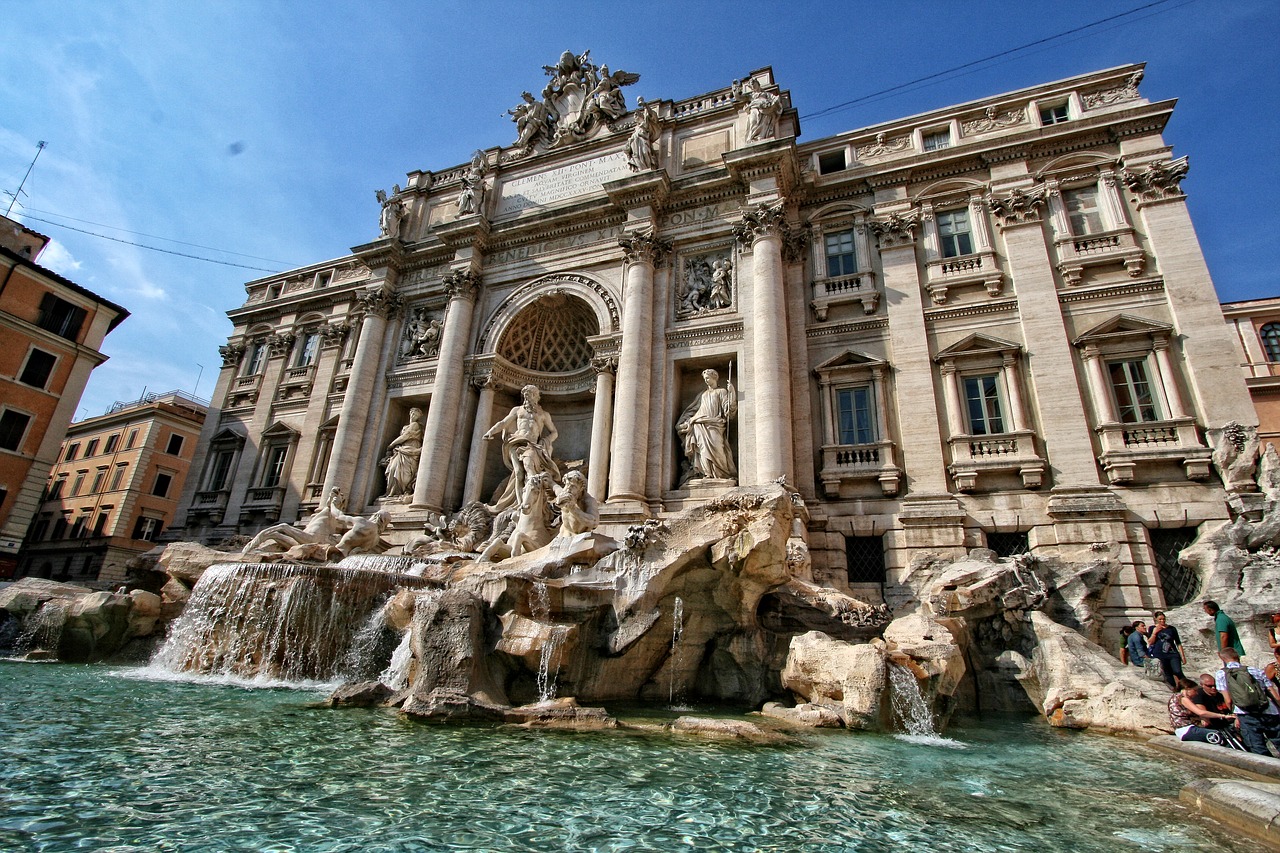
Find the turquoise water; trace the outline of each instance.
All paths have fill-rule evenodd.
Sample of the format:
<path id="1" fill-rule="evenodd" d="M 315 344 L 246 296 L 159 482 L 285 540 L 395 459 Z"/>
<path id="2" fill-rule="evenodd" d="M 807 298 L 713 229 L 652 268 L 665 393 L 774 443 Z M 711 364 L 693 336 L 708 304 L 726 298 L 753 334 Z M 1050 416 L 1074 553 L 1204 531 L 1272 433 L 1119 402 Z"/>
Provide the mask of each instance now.
<path id="1" fill-rule="evenodd" d="M 1122 740 L 1051 730 L 1038 721 L 1009 720 L 953 727 L 948 733 L 960 748 L 906 742 L 892 737 L 841 732 L 810 735 L 801 747 L 754 747 L 612 733 L 579 734 L 410 723 L 378 709 L 330 710 L 307 707 L 323 693 L 142 680 L 132 671 L 102 667 L 1 662 L 0 850 L 9 851 L 561 851 L 750 851 L 1231 850 L 1221 829 L 1179 806 L 1177 789 L 1194 776 L 1191 768 Z"/>

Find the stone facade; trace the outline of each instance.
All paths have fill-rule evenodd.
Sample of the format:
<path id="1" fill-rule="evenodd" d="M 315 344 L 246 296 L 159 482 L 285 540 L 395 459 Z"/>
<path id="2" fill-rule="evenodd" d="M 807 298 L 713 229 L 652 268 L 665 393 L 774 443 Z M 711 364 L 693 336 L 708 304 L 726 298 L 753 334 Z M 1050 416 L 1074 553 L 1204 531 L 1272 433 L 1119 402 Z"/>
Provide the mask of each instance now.
<path id="1" fill-rule="evenodd" d="M 1260 442 L 1280 443 L 1280 296 L 1261 299 L 1223 303 L 1223 312 L 1242 351 L 1240 363 L 1244 372 L 1246 384 L 1253 399 L 1259 421 L 1258 436 Z"/>
<path id="2" fill-rule="evenodd" d="M 580 468 L 600 501 L 601 529 L 620 537 L 628 524 L 699 505 L 732 487 L 786 480 L 804 499 L 813 576 L 818 582 L 893 601 L 917 558 L 954 559 L 975 548 L 1087 562 L 1105 552 L 1115 569 L 1101 613 L 1113 621 L 1166 604 L 1156 563 L 1164 531 L 1228 519 L 1228 493 L 1213 470 L 1205 430 L 1257 421 L 1180 189 L 1187 159 L 1173 159 L 1161 134 L 1174 102 L 1150 102 L 1140 94 L 1141 65 L 1091 73 L 802 144 L 796 110 L 767 67 L 706 96 L 619 109 L 626 73 L 607 83 L 585 57 L 565 53 L 542 93 L 514 109 L 516 144 L 479 150 L 469 163 L 438 172 L 410 171 L 405 187 L 379 193 L 381 236 L 338 259 L 247 283 L 247 303 L 229 312 L 234 327 L 177 521 L 180 536 L 212 541 L 308 515 L 332 486 L 348 492 L 350 512 L 391 511 L 394 542 L 474 500 L 493 501 L 507 474 L 508 453 L 484 434 L 535 384 L 555 425 L 554 457 L 561 470 Z M 717 463 L 714 477 L 691 476 L 687 432 L 676 425 L 706 390 L 705 370 L 717 371 L 721 417 L 698 440 L 726 443 L 737 472 Z M 387 486 L 391 445 L 417 447 L 411 410 L 425 411 L 411 497 Z"/>

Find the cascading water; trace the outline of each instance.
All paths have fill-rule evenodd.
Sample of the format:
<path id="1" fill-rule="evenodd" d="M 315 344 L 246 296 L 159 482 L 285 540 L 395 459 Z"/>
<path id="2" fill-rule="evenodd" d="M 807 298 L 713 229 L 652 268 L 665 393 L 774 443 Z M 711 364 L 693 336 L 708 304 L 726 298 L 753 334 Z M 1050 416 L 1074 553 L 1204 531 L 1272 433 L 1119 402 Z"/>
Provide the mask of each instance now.
<path id="1" fill-rule="evenodd" d="M 673 624 L 671 646 L 671 658 L 669 666 L 669 709 L 679 711 L 686 710 L 682 689 L 678 691 L 676 683 L 682 669 L 682 654 L 683 650 L 681 644 L 684 629 L 683 618 L 683 600 L 678 596 L 674 598 L 673 613 Z"/>
<path id="2" fill-rule="evenodd" d="M 964 749 L 963 743 L 941 736 L 935 727 L 932 712 L 920 689 L 918 680 L 909 668 L 889 662 L 888 670 L 893 717 L 901 732 L 899 738 L 913 742 Z"/>
<path id="3" fill-rule="evenodd" d="M 541 650 L 537 683 L 539 698 L 539 703 L 547 703 L 555 698 L 556 688 L 556 680 L 558 676 L 561 663 L 561 656 L 560 651 L 569 632 L 569 627 L 556 625 L 551 627 L 551 631 Z"/>
<path id="4" fill-rule="evenodd" d="M 332 680 L 341 676 L 351 661 L 361 633 L 374 631 L 369 627 L 386 597 L 399 587 L 424 585 L 423 580 L 382 571 L 278 563 L 270 564 L 218 564 L 208 569 L 195 587 L 182 616 L 173 624 L 167 640 L 152 659 L 151 666 L 168 671 L 224 675 L 252 679 L 293 681 Z M 366 660 L 359 662 L 366 669 L 378 665 Z"/>
<path id="5" fill-rule="evenodd" d="M 538 621 L 547 622 L 550 618 L 550 603 L 548 591 L 546 584 L 541 582 L 536 582 L 531 587 L 529 593 L 529 608 L 531 616 Z"/>
<path id="6" fill-rule="evenodd" d="M 14 643 L 16 653 L 22 654 L 38 648 L 54 653 L 58 651 L 63 633 L 68 617 L 67 607 L 59 601 L 48 601 L 26 620 L 26 622 Z"/>
<path id="7" fill-rule="evenodd" d="M 394 691 L 400 690 L 407 686 L 409 678 L 409 667 L 412 657 L 412 634 L 411 630 L 405 630 L 398 645 L 392 654 L 387 668 L 379 675 L 378 680 Z"/>

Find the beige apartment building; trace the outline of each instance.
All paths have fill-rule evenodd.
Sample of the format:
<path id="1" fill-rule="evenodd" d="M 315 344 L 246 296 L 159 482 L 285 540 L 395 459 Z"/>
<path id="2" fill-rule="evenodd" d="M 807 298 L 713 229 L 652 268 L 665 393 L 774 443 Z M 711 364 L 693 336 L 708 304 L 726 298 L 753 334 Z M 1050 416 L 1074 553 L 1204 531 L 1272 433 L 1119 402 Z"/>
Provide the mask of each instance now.
<path id="1" fill-rule="evenodd" d="M 1120 565 L 1103 606 L 1112 620 L 1185 601 L 1197 591 L 1172 559 L 1201 525 L 1253 509 L 1252 496 L 1228 493 L 1211 463 L 1213 436 L 1233 421 L 1250 432 L 1257 420 L 1190 218 L 1182 185 L 1189 163 L 1162 135 L 1175 103 L 1144 98 L 1139 64 L 1103 70 L 802 143 L 797 110 L 768 67 L 709 94 L 625 106 L 623 89 L 632 79 L 567 52 L 542 80 L 534 69 L 514 114 L 513 145 L 483 139 L 470 164 L 409 172 L 405 186 L 380 194 L 382 217 L 349 255 L 247 283 L 247 301 L 228 312 L 234 326 L 173 535 L 214 541 L 308 515 L 331 486 L 345 490 L 353 512 L 389 511 L 394 542 L 477 500 L 499 506 L 508 476 L 524 467 L 584 471 L 608 532 L 702 503 L 735 486 L 787 480 L 804 500 L 815 577 L 895 604 L 913 558 L 958 556 L 975 547 L 1084 561 L 1106 552 Z M 530 452 L 499 422 L 522 414 L 553 421 Z"/>
<path id="2" fill-rule="evenodd" d="M 207 403 L 178 390 L 114 404 L 107 413 L 70 425 L 57 462 L 51 470 L 44 498 L 28 533 L 20 559 L 19 575 L 114 584 L 126 581 L 125 562 L 150 549 L 174 516 L 207 411 Z"/>
<path id="3" fill-rule="evenodd" d="M 1246 384 L 1253 399 L 1259 421 L 1258 435 L 1262 442 L 1270 442 L 1280 447 L 1280 296 L 1224 303 L 1221 308 L 1240 346 Z"/>

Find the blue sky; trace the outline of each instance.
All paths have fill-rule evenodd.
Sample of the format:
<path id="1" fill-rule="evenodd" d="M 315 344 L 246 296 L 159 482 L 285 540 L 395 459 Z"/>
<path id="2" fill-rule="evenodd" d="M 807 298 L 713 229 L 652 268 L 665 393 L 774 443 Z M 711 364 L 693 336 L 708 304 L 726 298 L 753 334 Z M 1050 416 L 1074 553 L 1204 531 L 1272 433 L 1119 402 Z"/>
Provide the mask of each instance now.
<path id="1" fill-rule="evenodd" d="M 1153 2 L 774 2 L 545 3 L 447 2 L 100 2 L 6 2 L 4 45 L 0 53 L 0 189 L 15 190 L 41 139 L 47 141 L 22 198 L 29 226 L 56 239 L 41 262 L 130 309 L 133 316 L 107 339 L 108 362 L 94 372 L 77 418 L 101 413 L 114 401 L 174 387 L 208 396 L 220 365 L 217 348 L 232 330 L 224 312 L 244 302 L 243 283 L 274 271 L 336 257 L 377 235 L 376 188 L 388 188 L 414 169 L 440 170 L 467 161 L 473 149 L 511 144 L 516 132 L 506 113 L 564 49 L 591 50 L 593 60 L 643 75 L 626 96 L 677 100 L 717 88 L 768 64 L 802 115 L 803 140 L 1128 62 L 1148 62 L 1142 93 L 1150 99 L 1180 99 L 1165 140 L 1192 161 L 1184 189 L 1221 298 L 1235 300 L 1280 294 L 1274 268 L 1280 225 L 1276 158 L 1280 151 L 1280 5 L 1271 0 L 1168 0 L 1136 14 L 942 81 L 810 121 L 807 114 Z M 51 222 L 252 267 L 246 270 L 162 254 L 72 231 Z"/>

